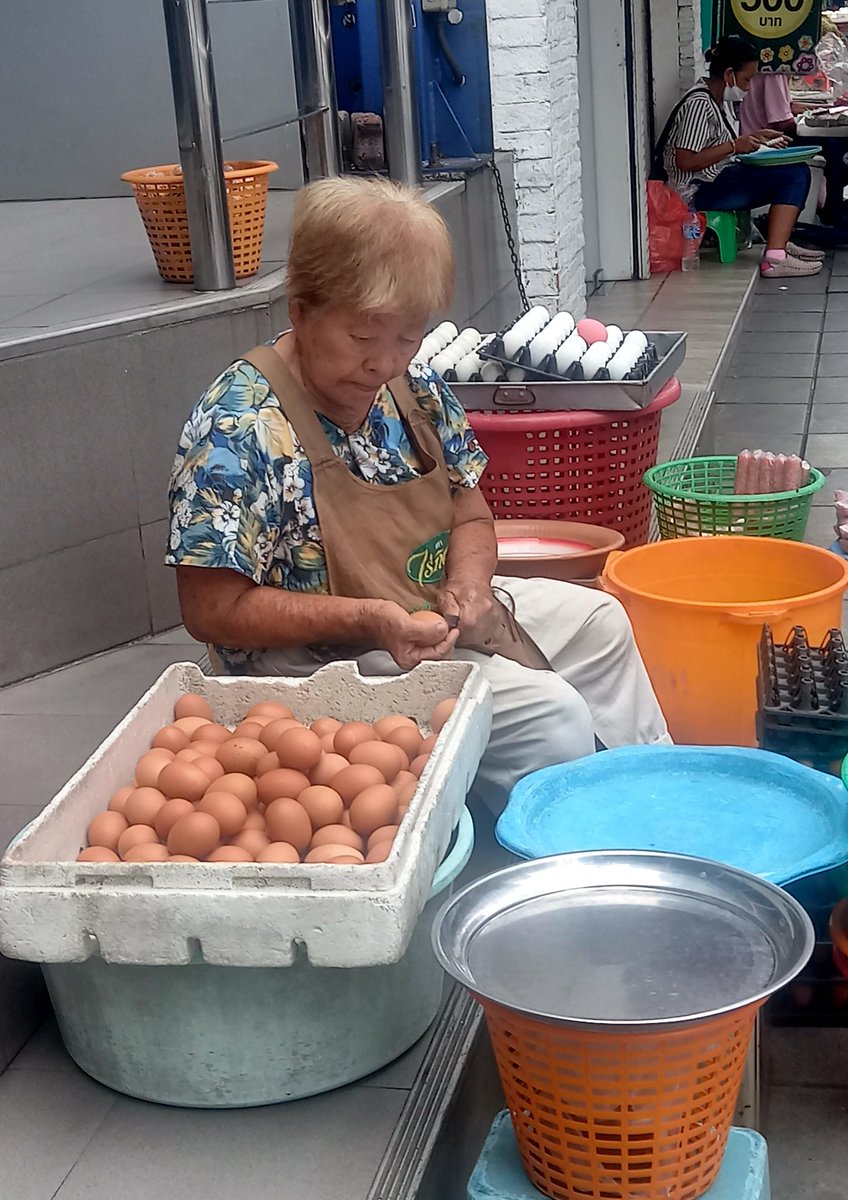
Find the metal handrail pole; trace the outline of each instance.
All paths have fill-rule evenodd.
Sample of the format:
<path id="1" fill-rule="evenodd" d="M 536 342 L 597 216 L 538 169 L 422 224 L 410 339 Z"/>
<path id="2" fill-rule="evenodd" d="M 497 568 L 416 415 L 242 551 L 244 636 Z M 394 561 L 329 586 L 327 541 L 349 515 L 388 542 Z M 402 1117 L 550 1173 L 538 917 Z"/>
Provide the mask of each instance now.
<path id="1" fill-rule="evenodd" d="M 289 0 L 289 8 L 295 80 L 307 178 L 311 180 L 340 175 L 342 167 L 330 19 L 327 0 Z"/>
<path id="2" fill-rule="evenodd" d="M 389 176 L 395 180 L 413 186 L 420 182 L 422 171 L 420 130 L 418 114 L 413 35 L 414 15 L 410 0 L 377 0 L 377 12 L 380 34 L 380 56 L 383 85 L 384 115 L 384 130 Z"/>

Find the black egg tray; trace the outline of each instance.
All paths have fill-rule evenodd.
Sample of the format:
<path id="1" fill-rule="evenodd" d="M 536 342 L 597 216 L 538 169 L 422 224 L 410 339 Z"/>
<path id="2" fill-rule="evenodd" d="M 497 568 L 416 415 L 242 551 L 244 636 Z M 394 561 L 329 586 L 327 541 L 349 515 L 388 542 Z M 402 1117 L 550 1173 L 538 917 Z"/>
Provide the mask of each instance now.
<path id="1" fill-rule="evenodd" d="M 580 361 L 575 361 L 564 375 L 556 370 L 556 352 L 546 356 L 540 366 L 532 366 L 529 348 L 530 343 L 525 343 L 513 357 L 506 355 L 503 345 L 503 337 L 515 322 L 511 322 L 492 337 L 483 348 L 478 348 L 477 352 L 483 360 L 498 362 L 506 368 L 522 367 L 525 371 L 527 380 L 535 382 L 612 382 L 605 366 L 590 380 L 586 380 Z M 643 382 L 660 363 L 660 354 L 656 344 L 649 339 L 647 347 L 633 368 L 619 383 Z"/>

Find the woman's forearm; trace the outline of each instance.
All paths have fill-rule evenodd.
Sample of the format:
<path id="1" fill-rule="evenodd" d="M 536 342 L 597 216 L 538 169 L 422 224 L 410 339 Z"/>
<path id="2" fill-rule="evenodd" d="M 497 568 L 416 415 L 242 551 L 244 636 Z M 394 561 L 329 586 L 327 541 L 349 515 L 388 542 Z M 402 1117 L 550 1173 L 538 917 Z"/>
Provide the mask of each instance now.
<path id="1" fill-rule="evenodd" d="M 235 572 L 223 569 L 180 567 L 177 572 L 180 603 L 184 623 L 189 632 L 200 641 L 247 650 L 285 648 L 313 644 L 376 645 L 385 601 L 328 596 L 322 594 L 298 593 L 271 586 L 259 586 Z"/>
<path id="2" fill-rule="evenodd" d="M 675 152 L 677 165 L 680 170 L 689 173 L 695 173 L 717 164 L 735 153 L 736 140 L 728 139 L 727 141 L 717 146 L 707 148 L 699 152 L 679 149 Z"/>
<path id="3" fill-rule="evenodd" d="M 447 587 L 452 582 L 463 581 L 488 586 L 495 571 L 497 563 L 497 542 L 490 510 L 478 488 L 460 490 L 454 500 L 455 519 L 451 534 L 446 574 Z"/>

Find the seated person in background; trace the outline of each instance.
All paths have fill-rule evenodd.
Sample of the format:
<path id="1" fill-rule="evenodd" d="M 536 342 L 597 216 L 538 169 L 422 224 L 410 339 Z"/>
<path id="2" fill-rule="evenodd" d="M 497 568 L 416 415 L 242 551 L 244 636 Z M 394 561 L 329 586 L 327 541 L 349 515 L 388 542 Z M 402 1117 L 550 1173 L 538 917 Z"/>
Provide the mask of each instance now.
<path id="1" fill-rule="evenodd" d="M 767 142 L 788 143 L 777 130 L 766 128 L 741 136 L 732 104 L 743 100 L 757 69 L 757 51 L 741 38 L 726 37 L 706 54 L 710 75 L 688 93 L 674 111 L 661 140 L 663 163 L 669 183 L 693 209 L 731 211 L 769 206 L 765 255 L 760 270 L 765 277 L 774 278 L 813 275 L 821 271 L 822 252 L 808 250 L 789 241 L 810 189 L 811 173 L 805 164 L 789 164 L 763 169 L 734 161 L 734 155 L 753 152 Z"/>
<path id="2" fill-rule="evenodd" d="M 758 72 L 753 76 L 741 106 L 739 116 L 741 133 L 756 135 L 758 130 L 768 127 L 796 141 L 800 144 L 814 142 L 821 145 L 825 163 L 826 194 L 819 216 L 824 225 L 837 225 L 843 222 L 843 196 L 846 174 L 844 158 L 848 144 L 841 138 L 799 136 L 795 113 L 804 109 L 803 105 L 793 106 L 788 80 L 785 74 L 774 72 Z"/>

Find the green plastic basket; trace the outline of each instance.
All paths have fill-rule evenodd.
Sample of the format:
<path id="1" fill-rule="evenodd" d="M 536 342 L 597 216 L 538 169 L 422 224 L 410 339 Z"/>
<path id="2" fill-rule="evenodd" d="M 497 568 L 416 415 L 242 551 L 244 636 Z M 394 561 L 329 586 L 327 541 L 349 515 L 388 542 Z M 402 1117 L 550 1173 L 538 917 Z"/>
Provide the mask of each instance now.
<path id="1" fill-rule="evenodd" d="M 671 461 L 650 468 L 644 475 L 644 483 L 653 494 L 660 534 L 663 539 L 695 536 L 736 535 L 772 537 L 798 541 L 803 538 L 814 494 L 825 484 L 825 476 L 819 471 L 811 468 L 810 481 L 803 487 L 794 491 L 745 496 L 734 494 L 737 456 L 710 456 Z"/>

